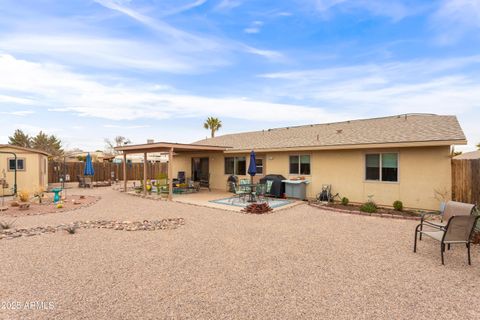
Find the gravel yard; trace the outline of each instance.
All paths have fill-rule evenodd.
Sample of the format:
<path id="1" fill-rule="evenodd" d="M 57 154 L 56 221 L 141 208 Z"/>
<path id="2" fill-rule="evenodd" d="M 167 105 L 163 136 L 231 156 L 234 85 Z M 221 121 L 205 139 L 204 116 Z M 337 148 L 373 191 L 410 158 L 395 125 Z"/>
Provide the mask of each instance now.
<path id="1" fill-rule="evenodd" d="M 181 228 L 138 232 L 121 231 L 109 229 L 80 229 L 73 235 L 62 232 L 0 241 L 0 319 L 170 319 L 480 319 L 480 248 L 476 245 L 472 251 L 472 266 L 468 267 L 465 247 L 456 247 L 446 253 L 446 266 L 441 266 L 439 244 L 429 239 L 420 242 L 417 255 L 412 252 L 415 221 L 391 219 L 342 214 L 302 205 L 265 215 L 251 215 L 173 202 L 155 201 L 125 195 L 106 188 L 74 192 L 102 196 L 96 204 L 74 211 L 16 218 L 16 228 L 59 225 L 81 220 L 101 220 L 136 221 L 184 218 L 185 224 Z M 45 301 L 46 310 L 25 309 L 24 302 Z M 20 304 L 23 310 L 6 310 L 13 302 Z"/>

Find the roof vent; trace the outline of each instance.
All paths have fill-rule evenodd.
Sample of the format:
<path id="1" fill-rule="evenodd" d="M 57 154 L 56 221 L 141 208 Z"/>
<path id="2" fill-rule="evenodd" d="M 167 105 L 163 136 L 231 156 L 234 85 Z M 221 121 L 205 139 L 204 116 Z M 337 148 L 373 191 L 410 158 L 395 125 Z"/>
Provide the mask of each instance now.
<path id="1" fill-rule="evenodd" d="M 154 143 L 154 139 L 147 139 L 147 144 L 153 144 Z"/>

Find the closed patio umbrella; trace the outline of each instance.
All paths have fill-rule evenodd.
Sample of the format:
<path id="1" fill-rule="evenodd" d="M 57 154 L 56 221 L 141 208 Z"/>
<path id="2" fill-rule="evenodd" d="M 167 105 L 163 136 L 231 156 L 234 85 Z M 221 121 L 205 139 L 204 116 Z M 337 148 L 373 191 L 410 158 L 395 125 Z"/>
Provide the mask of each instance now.
<path id="1" fill-rule="evenodd" d="M 95 172 L 94 169 L 92 161 L 92 159 L 89 153 L 88 153 L 86 157 L 86 161 L 84 171 L 84 176 L 93 176 Z"/>
<path id="2" fill-rule="evenodd" d="M 254 151 L 252 149 L 250 156 L 250 161 L 248 171 L 248 173 L 251 177 L 251 182 L 253 185 L 253 178 L 256 174 L 257 173 L 256 168 L 256 155 Z"/>

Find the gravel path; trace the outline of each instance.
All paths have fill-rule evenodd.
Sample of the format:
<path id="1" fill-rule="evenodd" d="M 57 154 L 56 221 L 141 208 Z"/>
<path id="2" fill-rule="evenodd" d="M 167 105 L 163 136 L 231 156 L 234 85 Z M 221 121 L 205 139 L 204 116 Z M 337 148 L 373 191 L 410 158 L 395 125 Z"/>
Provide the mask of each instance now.
<path id="1" fill-rule="evenodd" d="M 60 233 L 0 241 L 0 303 L 19 302 L 36 301 L 52 302 L 52 309 L 11 311 L 0 309 L 0 319 L 171 319 L 459 319 L 479 319 L 480 269 L 479 247 L 474 247 L 471 268 L 466 263 L 466 249 L 459 246 L 446 253 L 446 266 L 440 266 L 439 244 L 429 240 L 421 241 L 418 254 L 411 253 L 415 222 L 409 221 L 347 215 L 324 211 L 304 205 L 266 215 L 249 215 L 177 203 L 159 202 L 129 196 L 107 189 L 85 191 L 103 197 L 94 206 L 71 212 L 17 218 L 17 228 L 68 223 L 77 220 L 123 220 L 138 221 L 180 217 L 185 219 L 185 225 L 178 229 L 146 232 L 128 232 L 82 229 L 75 235 Z"/>

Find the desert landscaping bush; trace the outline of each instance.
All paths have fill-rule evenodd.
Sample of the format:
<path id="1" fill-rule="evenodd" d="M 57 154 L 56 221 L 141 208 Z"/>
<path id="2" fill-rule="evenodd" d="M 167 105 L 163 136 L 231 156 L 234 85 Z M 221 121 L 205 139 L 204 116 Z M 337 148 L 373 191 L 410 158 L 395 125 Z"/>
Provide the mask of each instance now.
<path id="1" fill-rule="evenodd" d="M 394 210 L 399 211 L 403 211 L 403 205 L 402 201 L 397 200 L 397 201 L 394 202 L 393 205 Z"/>
<path id="2" fill-rule="evenodd" d="M 67 226 L 65 229 L 68 234 L 75 234 L 78 228 L 76 227 L 78 226 L 72 225 L 71 226 Z"/>
<path id="3" fill-rule="evenodd" d="M 15 221 L 0 221 L 0 230 L 7 230 L 12 228 L 15 223 Z"/>
<path id="4" fill-rule="evenodd" d="M 25 191 L 20 191 L 18 195 L 19 198 L 21 202 L 28 202 L 30 198 L 30 196 L 29 192 Z"/>
<path id="5" fill-rule="evenodd" d="M 373 213 L 377 212 L 378 207 L 377 206 L 374 202 L 370 201 L 369 201 L 365 203 L 360 207 L 360 211 L 364 212 Z"/>
<path id="6" fill-rule="evenodd" d="M 347 206 L 349 203 L 349 199 L 347 197 L 343 197 L 341 200 L 341 204 L 345 206 Z"/>

